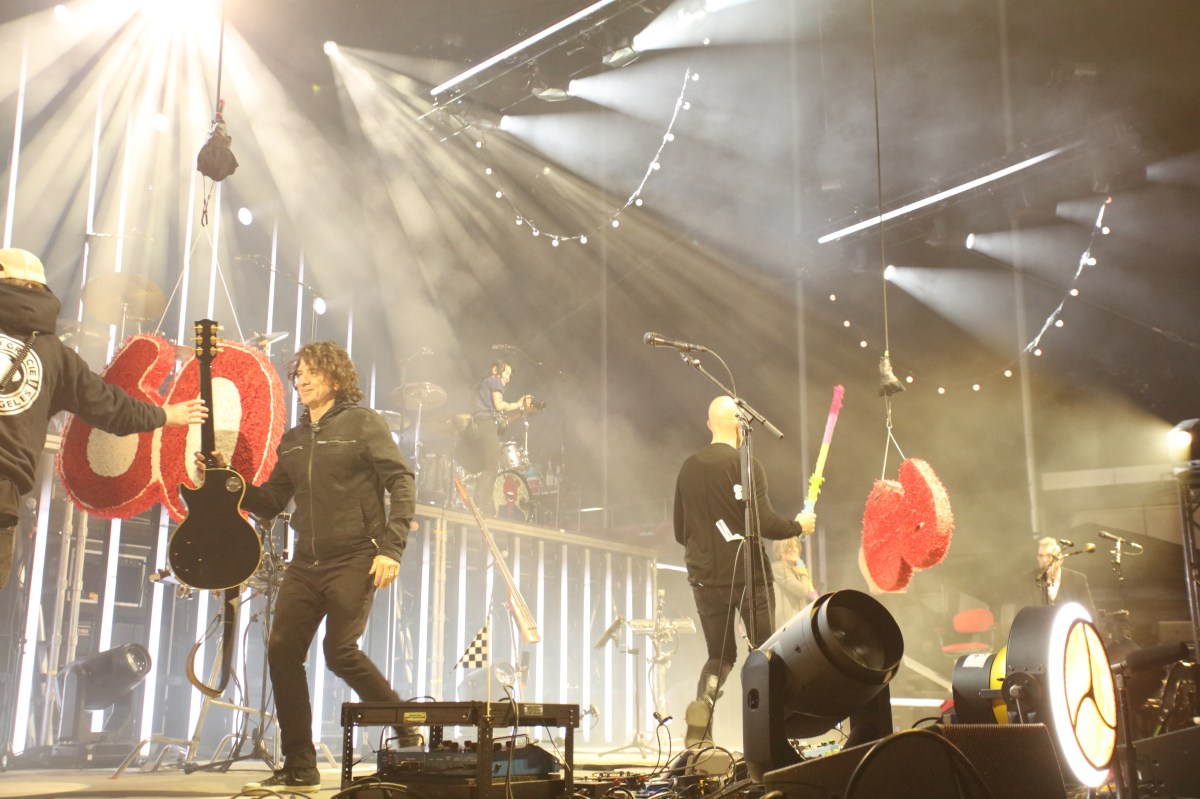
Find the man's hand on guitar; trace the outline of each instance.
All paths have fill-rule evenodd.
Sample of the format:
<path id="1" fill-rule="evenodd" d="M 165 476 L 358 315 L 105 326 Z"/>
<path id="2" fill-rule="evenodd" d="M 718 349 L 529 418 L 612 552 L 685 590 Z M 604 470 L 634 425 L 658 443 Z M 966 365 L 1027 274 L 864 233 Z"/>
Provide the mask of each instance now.
<path id="1" fill-rule="evenodd" d="M 194 461 L 197 465 L 199 469 L 199 474 L 202 480 L 206 468 L 209 464 L 210 459 L 206 457 L 204 453 L 197 451 L 194 455 Z M 214 468 L 226 468 L 227 465 L 224 456 L 218 451 L 214 450 L 211 454 L 211 461 Z"/>
<path id="2" fill-rule="evenodd" d="M 803 535 L 807 536 L 812 534 L 815 530 L 815 525 L 816 517 L 814 512 L 801 512 L 796 515 L 795 519 L 801 526 Z"/>
<path id="3" fill-rule="evenodd" d="M 385 555 L 380 554 L 375 556 L 369 574 L 374 575 L 374 584 L 376 588 L 386 588 L 397 578 L 399 570 L 399 563 L 390 557 Z"/>
<path id="4" fill-rule="evenodd" d="M 162 406 L 166 414 L 165 426 L 186 426 L 203 423 L 208 418 L 208 411 L 202 399 L 198 398 L 179 403 L 169 404 Z"/>

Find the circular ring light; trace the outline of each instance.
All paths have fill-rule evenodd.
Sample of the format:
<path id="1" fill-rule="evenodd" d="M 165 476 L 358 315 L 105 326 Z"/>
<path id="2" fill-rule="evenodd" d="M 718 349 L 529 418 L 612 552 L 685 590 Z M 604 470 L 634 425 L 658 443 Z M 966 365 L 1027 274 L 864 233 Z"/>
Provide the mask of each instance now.
<path id="1" fill-rule="evenodd" d="M 1050 728 L 1064 765 L 1078 782 L 1088 787 L 1097 787 L 1104 783 L 1115 750 L 1117 717 L 1114 685 L 1107 653 L 1087 611 L 1076 602 L 1059 606 L 1039 606 L 1023 608 L 1014 620 L 1008 643 L 1008 660 L 1003 692 L 1018 720 L 1045 723 Z"/>

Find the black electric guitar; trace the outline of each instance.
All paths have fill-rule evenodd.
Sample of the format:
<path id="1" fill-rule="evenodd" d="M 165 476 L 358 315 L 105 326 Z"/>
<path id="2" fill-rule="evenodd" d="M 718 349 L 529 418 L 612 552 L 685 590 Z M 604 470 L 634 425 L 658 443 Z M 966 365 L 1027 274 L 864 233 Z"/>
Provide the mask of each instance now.
<path id="1" fill-rule="evenodd" d="M 184 584 L 200 590 L 214 590 L 238 587 L 254 574 L 260 563 L 262 552 L 259 536 L 239 509 L 246 490 L 244 478 L 234 469 L 220 465 L 211 454 L 216 448 L 211 362 L 219 350 L 217 335 L 219 328 L 216 322 L 207 319 L 196 322 L 196 350 L 200 371 L 200 395 L 210 412 L 201 429 L 201 448 L 206 460 L 204 484 L 194 490 L 182 484 L 179 489 L 187 507 L 187 516 L 170 537 L 168 548 L 169 563 L 173 574 Z"/>

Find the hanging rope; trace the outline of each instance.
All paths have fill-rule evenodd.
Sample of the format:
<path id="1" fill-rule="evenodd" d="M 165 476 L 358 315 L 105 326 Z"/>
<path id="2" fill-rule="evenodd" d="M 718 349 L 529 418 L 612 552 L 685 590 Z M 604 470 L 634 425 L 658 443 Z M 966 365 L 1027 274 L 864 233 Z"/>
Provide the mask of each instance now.
<path id="1" fill-rule="evenodd" d="M 884 350 L 879 364 L 880 380 L 880 394 L 884 397 L 886 413 L 886 426 L 887 434 L 880 479 L 886 479 L 888 454 L 891 446 L 895 446 L 903 460 L 903 453 L 894 435 L 891 395 L 903 391 L 905 387 L 895 378 L 890 362 L 890 330 L 886 270 L 887 266 L 883 215 L 882 156 L 876 26 L 875 1 L 871 0 L 870 5 L 871 54 L 874 122 L 875 126 L 876 156 L 877 208 L 879 238 L 880 276 L 882 287 L 882 299 Z"/>

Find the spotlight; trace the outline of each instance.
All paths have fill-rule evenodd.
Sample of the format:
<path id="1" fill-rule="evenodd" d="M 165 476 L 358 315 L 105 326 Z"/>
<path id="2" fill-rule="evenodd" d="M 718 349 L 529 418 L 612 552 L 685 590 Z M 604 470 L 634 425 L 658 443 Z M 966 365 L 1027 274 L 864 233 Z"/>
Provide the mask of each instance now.
<path id="1" fill-rule="evenodd" d="M 323 52 L 328 56 L 333 56 L 338 53 L 338 46 L 336 42 L 332 41 L 326 41 L 323 46 Z"/>
<path id="2" fill-rule="evenodd" d="M 126 644 L 70 664 L 65 671 L 63 687 L 62 713 L 57 742 L 53 750 L 54 760 L 73 764 L 77 767 L 114 765 L 122 761 L 134 742 L 133 731 L 134 689 L 145 679 L 152 665 L 150 653 L 140 644 Z M 102 710 L 113 707 L 100 733 L 91 732 L 87 711 Z"/>
<path id="3" fill-rule="evenodd" d="M 976 242 L 976 237 L 974 233 L 971 233 L 966 236 L 965 245 L 966 249 L 973 250 Z"/>
<path id="4" fill-rule="evenodd" d="M 847 747 L 889 736 L 892 725 L 888 685 L 897 672 L 903 653 L 903 638 L 897 623 L 882 604 L 866 594 L 850 589 L 821 596 L 776 631 L 763 645 L 749 654 L 742 670 L 743 700 L 743 729 L 745 756 L 750 777 L 760 783 L 765 772 L 802 761 L 787 739 L 820 735 L 849 717 L 852 728 Z"/>
<path id="5" fill-rule="evenodd" d="M 313 299 L 312 306 L 313 312 L 318 315 L 323 315 L 327 309 L 327 305 L 326 300 L 322 297 L 318 296 Z"/>
<path id="6" fill-rule="evenodd" d="M 253 212 L 247 207 L 242 206 L 237 210 L 237 218 L 240 223 L 245 226 L 249 226 L 253 221 Z"/>
<path id="7" fill-rule="evenodd" d="M 555 87 L 542 86 L 544 87 L 536 87 L 532 89 L 532 95 L 539 100 L 546 102 L 561 102 L 570 99 L 570 94 L 566 89 Z"/>
<path id="8" fill-rule="evenodd" d="M 602 63 L 606 66 L 614 69 L 629 65 L 636 61 L 640 56 L 640 52 L 637 50 L 626 40 L 623 44 L 606 53 L 602 58 Z"/>
<path id="9" fill-rule="evenodd" d="M 953 683 L 956 714 L 960 722 L 1044 724 L 1050 729 L 1065 776 L 1072 776 L 1079 783 L 1092 789 L 1104 783 L 1115 752 L 1117 719 L 1115 687 L 1108 658 L 1099 633 L 1085 609 L 1076 602 L 1058 606 L 1037 606 L 1022 608 L 1013 621 L 1007 647 L 992 655 L 966 655 L 955 664 Z"/>
<path id="10" fill-rule="evenodd" d="M 1197 435 L 1197 429 L 1200 425 L 1200 419 L 1189 419 L 1179 423 L 1168 432 L 1168 443 L 1171 460 L 1175 467 L 1176 472 L 1200 466 L 1200 442 Z"/>

